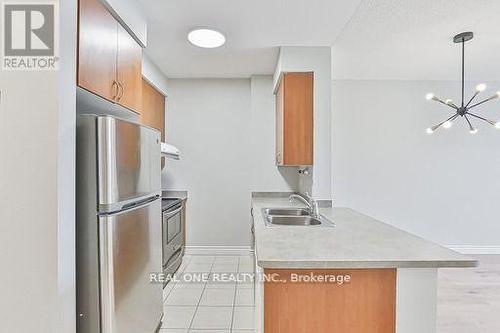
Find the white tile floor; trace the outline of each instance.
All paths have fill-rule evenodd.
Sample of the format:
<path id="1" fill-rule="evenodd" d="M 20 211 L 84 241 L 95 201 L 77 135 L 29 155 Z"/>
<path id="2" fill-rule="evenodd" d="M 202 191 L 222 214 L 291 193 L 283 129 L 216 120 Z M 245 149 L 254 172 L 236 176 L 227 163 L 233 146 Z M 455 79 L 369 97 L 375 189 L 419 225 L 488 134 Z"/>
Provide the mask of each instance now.
<path id="1" fill-rule="evenodd" d="M 181 276 L 180 280 L 168 284 L 164 291 L 164 318 L 160 333 L 207 333 L 211 332 L 224 333 L 254 333 L 255 318 L 254 285 L 250 280 L 222 282 L 214 280 L 214 276 L 218 274 L 220 276 L 235 273 L 253 273 L 253 258 L 244 256 L 240 257 L 222 256 L 215 257 L 207 256 L 185 256 L 182 265 L 177 273 Z M 189 282 L 182 278 L 183 273 L 206 273 L 209 278 L 204 281 Z"/>

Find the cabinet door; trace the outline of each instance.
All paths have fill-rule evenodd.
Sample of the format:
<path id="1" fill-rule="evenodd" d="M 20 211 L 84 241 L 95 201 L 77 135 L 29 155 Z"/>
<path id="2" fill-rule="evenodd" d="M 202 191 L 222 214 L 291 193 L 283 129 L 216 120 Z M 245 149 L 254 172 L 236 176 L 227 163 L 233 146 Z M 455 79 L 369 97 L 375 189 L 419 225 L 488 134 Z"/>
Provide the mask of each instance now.
<path id="1" fill-rule="evenodd" d="M 276 155 L 276 165 L 280 166 L 283 165 L 283 121 L 284 105 L 283 101 L 284 97 L 284 80 L 282 80 L 278 88 L 276 96 L 276 141 L 275 145 Z"/>
<path id="2" fill-rule="evenodd" d="M 269 333 L 332 333 L 396 333 L 396 282 L 397 276 L 396 269 L 346 269 L 342 270 L 324 269 L 304 269 L 300 270 L 288 269 L 264 269 L 265 276 L 274 276 L 278 282 L 270 281 L 264 281 L 264 332 Z M 312 275 L 316 277 L 343 278 L 349 275 L 350 281 L 339 283 L 330 280 L 302 282 L 292 280 L 293 275 L 305 277 Z"/>
<path id="3" fill-rule="evenodd" d="M 140 114 L 142 103 L 142 48 L 119 23 L 118 25 L 118 44 L 117 67 L 117 79 L 121 89 L 117 99 L 117 103 Z"/>
<path id="4" fill-rule="evenodd" d="M 114 18 L 101 3 L 99 0 L 79 0 L 79 28 L 78 51 L 78 69 L 77 78 L 79 86 L 104 98 L 113 101 L 117 93 L 118 88 L 115 83 L 116 77 L 117 33 L 118 24 Z"/>
<path id="5" fill-rule="evenodd" d="M 150 84 L 146 80 L 142 79 L 142 105 L 140 119 L 141 124 L 155 128 L 161 131 L 161 138 L 162 142 L 165 142 L 165 96 L 158 91 Z M 162 158 L 161 167 L 163 169 L 166 160 Z"/>
<path id="6" fill-rule="evenodd" d="M 165 142 L 165 96 L 158 91 L 150 84 L 146 80 L 142 79 L 142 106 L 140 120 L 141 124 L 155 128 L 161 131 L 162 142 Z"/>
<path id="7" fill-rule="evenodd" d="M 286 73 L 283 78 L 284 97 L 283 98 L 284 107 L 283 120 L 283 165 L 293 166 L 313 164 L 313 138 L 314 134 L 313 123 L 313 73 Z"/>

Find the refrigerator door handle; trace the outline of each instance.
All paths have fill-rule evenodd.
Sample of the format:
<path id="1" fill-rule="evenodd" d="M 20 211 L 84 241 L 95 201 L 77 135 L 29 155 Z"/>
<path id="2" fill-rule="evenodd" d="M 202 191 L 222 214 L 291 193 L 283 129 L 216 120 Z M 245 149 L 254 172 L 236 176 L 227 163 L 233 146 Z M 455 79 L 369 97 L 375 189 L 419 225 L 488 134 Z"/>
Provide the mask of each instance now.
<path id="1" fill-rule="evenodd" d="M 109 215 L 114 214 L 118 212 L 129 210 L 137 209 L 150 203 L 158 199 L 160 197 L 159 193 L 154 195 L 150 195 L 119 202 L 112 204 L 101 204 L 99 207 L 99 215 Z"/>
<path id="2" fill-rule="evenodd" d="M 131 203 L 125 204 L 122 206 L 122 210 L 126 210 L 132 208 L 142 206 L 147 204 L 159 198 L 159 195 L 156 195 L 149 198 L 142 200 L 135 201 Z"/>

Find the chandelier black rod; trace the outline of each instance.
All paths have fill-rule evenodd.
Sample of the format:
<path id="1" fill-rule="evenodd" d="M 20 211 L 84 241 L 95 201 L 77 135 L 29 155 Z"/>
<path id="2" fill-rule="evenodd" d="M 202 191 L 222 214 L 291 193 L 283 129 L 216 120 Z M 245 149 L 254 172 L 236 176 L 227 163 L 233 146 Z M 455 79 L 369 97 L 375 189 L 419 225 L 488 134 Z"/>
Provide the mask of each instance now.
<path id="1" fill-rule="evenodd" d="M 464 101 L 465 79 L 465 42 L 465 38 L 463 38 L 462 41 L 462 102 L 461 106 L 464 107 Z"/>
<path id="2" fill-rule="evenodd" d="M 477 97 L 480 92 L 478 91 L 477 90 L 468 102 L 465 107 L 468 108 L 470 104 L 475 98 L 476 97 Z"/>
<path id="3" fill-rule="evenodd" d="M 466 120 L 469 125 L 470 130 L 473 131 L 474 129 L 474 128 L 471 123 L 466 113 L 464 116 Z"/>
<path id="4" fill-rule="evenodd" d="M 467 114 L 474 117 L 484 121 L 490 124 L 491 125 L 495 125 L 495 122 L 491 120 L 487 119 L 475 114 L 468 112 Z"/>
<path id="5" fill-rule="evenodd" d="M 434 126 L 433 129 L 435 130 L 442 126 L 444 124 L 449 121 L 451 121 L 455 120 L 458 116 L 458 114 L 455 114 L 449 117 L 449 118 Z"/>
<path id="6" fill-rule="evenodd" d="M 458 109 L 458 107 L 457 107 L 452 103 L 448 103 L 444 101 L 439 98 L 434 96 L 433 99 L 438 102 L 442 104 L 452 108 L 454 109 Z"/>
<path id="7" fill-rule="evenodd" d="M 495 99 L 498 98 L 498 94 L 494 95 L 484 100 L 473 105 L 468 108 L 469 109 L 471 109 L 487 102 Z"/>

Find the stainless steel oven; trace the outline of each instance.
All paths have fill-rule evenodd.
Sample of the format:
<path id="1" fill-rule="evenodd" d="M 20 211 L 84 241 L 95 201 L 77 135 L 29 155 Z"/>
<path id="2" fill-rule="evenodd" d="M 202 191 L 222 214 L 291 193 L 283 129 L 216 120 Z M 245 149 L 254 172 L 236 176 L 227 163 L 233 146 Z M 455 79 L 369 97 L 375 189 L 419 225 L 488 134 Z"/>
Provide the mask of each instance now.
<path id="1" fill-rule="evenodd" d="M 184 250 L 184 215 L 185 217 L 183 201 L 180 199 L 169 199 L 162 199 L 162 232 L 163 254 L 163 273 L 167 275 L 175 273 L 181 264 Z"/>

